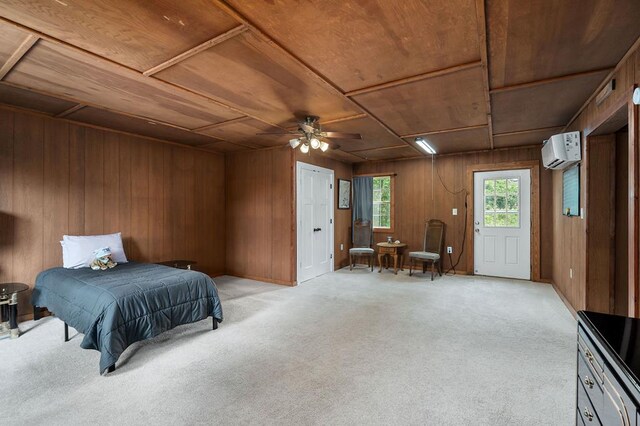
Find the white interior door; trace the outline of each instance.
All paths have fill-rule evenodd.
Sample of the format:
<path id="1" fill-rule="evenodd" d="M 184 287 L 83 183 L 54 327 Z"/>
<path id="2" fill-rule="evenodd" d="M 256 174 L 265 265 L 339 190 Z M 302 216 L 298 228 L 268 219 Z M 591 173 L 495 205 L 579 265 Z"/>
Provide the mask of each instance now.
<path id="1" fill-rule="evenodd" d="M 531 279 L 530 239 L 531 235 L 531 213 L 530 198 L 531 185 L 530 169 L 474 173 L 474 268 L 475 274 L 510 278 Z"/>
<path id="2" fill-rule="evenodd" d="M 297 169 L 297 243 L 297 279 L 299 283 L 329 272 L 333 270 L 333 217 L 334 171 L 300 162 L 297 162 Z"/>

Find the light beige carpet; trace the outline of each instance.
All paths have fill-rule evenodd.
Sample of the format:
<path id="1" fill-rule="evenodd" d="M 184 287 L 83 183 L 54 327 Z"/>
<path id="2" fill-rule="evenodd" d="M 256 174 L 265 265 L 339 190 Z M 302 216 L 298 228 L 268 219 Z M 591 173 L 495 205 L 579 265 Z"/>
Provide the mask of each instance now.
<path id="1" fill-rule="evenodd" d="M 425 276 L 413 276 L 345 269 L 290 288 L 229 277 L 217 279 L 226 319 L 217 331 L 210 331 L 210 320 L 184 326 L 129 348 L 117 365 L 117 372 L 105 377 L 98 375 L 98 352 L 80 349 L 81 335 L 64 344 L 62 322 L 54 317 L 19 325 L 25 333 L 17 340 L 0 340 L 0 380 L 1 422 L 7 424 L 297 424 L 568 425 L 575 423 L 575 320 L 549 285 L 498 279 L 466 277 L 443 277 L 432 282 Z"/>

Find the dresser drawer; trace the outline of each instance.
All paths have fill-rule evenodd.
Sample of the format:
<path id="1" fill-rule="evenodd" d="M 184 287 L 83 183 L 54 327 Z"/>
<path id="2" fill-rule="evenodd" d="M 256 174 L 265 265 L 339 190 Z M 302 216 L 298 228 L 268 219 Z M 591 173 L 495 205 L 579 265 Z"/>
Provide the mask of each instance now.
<path id="1" fill-rule="evenodd" d="M 615 385 L 610 381 L 606 374 L 605 376 L 603 406 L 598 412 L 598 416 L 605 425 L 609 426 L 625 426 L 630 424 L 629 416 L 627 411 L 627 407 L 622 397 L 618 392 Z"/>
<path id="2" fill-rule="evenodd" d="M 604 394 L 601 381 L 596 376 L 596 372 L 594 368 L 588 364 L 583 354 L 579 350 L 578 355 L 578 380 L 583 386 L 594 408 L 598 411 L 602 408 Z"/>
<path id="3" fill-rule="evenodd" d="M 586 342 L 590 342 L 587 337 L 583 337 L 581 329 L 578 338 L 578 350 L 579 354 L 583 357 L 587 365 L 592 369 L 593 373 L 601 384 L 603 383 L 604 367 L 604 362 L 601 356 L 597 350 L 592 349 L 592 345 Z"/>
<path id="4" fill-rule="evenodd" d="M 578 405 L 577 409 L 581 419 L 585 425 L 601 425 L 600 421 L 583 385 L 579 381 L 578 386 L 578 390 L 577 401 Z M 578 421 L 577 424 L 581 424 Z"/>
<path id="5" fill-rule="evenodd" d="M 576 426 L 586 426 L 583 419 L 581 414 L 579 410 L 576 410 Z"/>

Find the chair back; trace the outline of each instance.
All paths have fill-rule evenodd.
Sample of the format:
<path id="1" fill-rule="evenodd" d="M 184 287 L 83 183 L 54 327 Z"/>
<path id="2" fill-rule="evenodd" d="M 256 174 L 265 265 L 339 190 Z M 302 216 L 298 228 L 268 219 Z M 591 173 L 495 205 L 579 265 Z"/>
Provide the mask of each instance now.
<path id="1" fill-rule="evenodd" d="M 370 248 L 372 244 L 373 239 L 372 222 L 369 220 L 359 220 L 354 221 L 353 238 L 353 248 Z"/>
<path id="2" fill-rule="evenodd" d="M 442 250 L 444 231 L 445 225 L 442 221 L 435 219 L 430 219 L 426 224 L 424 242 L 424 252 L 436 253 L 440 254 Z"/>

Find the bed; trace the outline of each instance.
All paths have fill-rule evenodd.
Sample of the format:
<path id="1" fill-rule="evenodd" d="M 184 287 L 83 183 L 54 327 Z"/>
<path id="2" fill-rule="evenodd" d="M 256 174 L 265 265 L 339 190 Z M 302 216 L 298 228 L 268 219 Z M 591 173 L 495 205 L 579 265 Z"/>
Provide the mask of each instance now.
<path id="1" fill-rule="evenodd" d="M 45 307 L 68 325 L 85 335 L 80 347 L 100 351 L 100 373 L 113 371 L 117 361 L 126 348 L 135 342 L 154 337 L 179 325 L 191 323 L 212 317 L 214 330 L 223 319 L 222 309 L 214 282 L 208 275 L 195 271 L 177 269 L 162 265 L 130 262 L 105 271 L 95 271 L 89 268 L 69 269 L 59 267 L 46 270 L 38 275 L 32 297 L 34 313 Z"/>

